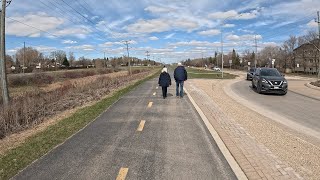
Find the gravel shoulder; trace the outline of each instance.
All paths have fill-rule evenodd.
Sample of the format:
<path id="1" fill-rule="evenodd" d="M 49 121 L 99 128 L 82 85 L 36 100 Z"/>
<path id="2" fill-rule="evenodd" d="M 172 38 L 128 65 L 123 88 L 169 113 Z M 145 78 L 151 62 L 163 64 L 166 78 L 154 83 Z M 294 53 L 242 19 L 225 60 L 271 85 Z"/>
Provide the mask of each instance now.
<path id="1" fill-rule="evenodd" d="M 293 130 L 288 127 L 277 122 L 273 119 L 262 115 L 258 112 L 252 110 L 241 103 L 233 99 L 226 89 L 233 83 L 240 81 L 238 80 L 204 80 L 200 79 L 198 80 L 188 80 L 189 88 L 191 84 L 206 93 L 219 107 L 228 118 L 234 120 L 234 122 L 242 127 L 245 133 L 250 134 L 257 143 L 263 145 L 271 152 L 273 156 L 277 157 L 278 159 L 294 169 L 302 178 L 309 179 L 319 179 L 320 175 L 320 144 L 318 140 Z M 236 138 L 232 140 L 235 142 L 242 140 Z M 243 168 L 243 167 L 240 163 L 240 167 Z"/>

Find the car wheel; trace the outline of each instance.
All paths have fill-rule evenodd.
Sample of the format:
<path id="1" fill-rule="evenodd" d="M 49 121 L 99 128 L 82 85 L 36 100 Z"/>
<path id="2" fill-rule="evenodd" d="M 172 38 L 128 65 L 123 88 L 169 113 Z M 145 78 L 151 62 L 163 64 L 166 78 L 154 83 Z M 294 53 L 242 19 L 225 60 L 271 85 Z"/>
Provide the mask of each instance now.
<path id="1" fill-rule="evenodd" d="M 262 89 L 261 85 L 257 84 L 257 88 L 255 89 L 257 89 L 257 93 L 261 94 L 261 87 Z"/>
<path id="2" fill-rule="evenodd" d="M 252 88 L 256 88 L 253 81 L 252 82 Z"/>

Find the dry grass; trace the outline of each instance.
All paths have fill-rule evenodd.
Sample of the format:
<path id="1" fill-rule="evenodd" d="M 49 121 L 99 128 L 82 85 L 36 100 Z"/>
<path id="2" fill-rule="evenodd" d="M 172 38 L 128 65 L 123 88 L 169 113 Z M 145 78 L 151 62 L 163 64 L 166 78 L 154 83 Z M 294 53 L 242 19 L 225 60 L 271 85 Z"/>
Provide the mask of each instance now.
<path id="1" fill-rule="evenodd" d="M 0 138 L 3 138 L 8 135 L 14 133 L 27 129 L 43 122 L 47 118 L 76 107 L 83 106 L 84 104 L 98 100 L 110 93 L 114 89 L 116 89 L 137 79 L 140 79 L 148 74 L 148 71 L 140 71 L 140 73 L 131 75 L 120 73 L 115 77 L 98 76 L 94 78 L 88 78 L 81 81 L 65 81 L 58 86 L 48 91 L 37 91 L 27 92 L 18 97 L 12 99 L 10 106 L 5 108 L 0 106 Z"/>

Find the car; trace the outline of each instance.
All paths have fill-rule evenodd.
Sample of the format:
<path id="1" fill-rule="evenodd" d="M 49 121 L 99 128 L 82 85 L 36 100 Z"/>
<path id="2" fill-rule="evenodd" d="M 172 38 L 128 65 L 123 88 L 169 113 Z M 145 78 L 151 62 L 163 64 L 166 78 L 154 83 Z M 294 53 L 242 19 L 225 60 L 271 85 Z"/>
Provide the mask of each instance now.
<path id="1" fill-rule="evenodd" d="M 222 70 L 218 67 L 216 66 L 212 68 L 214 71 L 220 71 Z"/>
<path id="2" fill-rule="evenodd" d="M 283 95 L 287 94 L 288 87 L 288 83 L 286 79 L 284 77 L 277 69 L 273 68 L 257 68 L 253 76 L 252 81 L 252 88 L 256 89 L 256 90 L 259 94 L 264 93 L 274 93 L 278 94 Z"/>
<path id="3" fill-rule="evenodd" d="M 249 80 L 252 80 L 252 78 L 256 69 L 257 68 L 250 68 L 247 73 L 247 78 L 245 79 Z"/>

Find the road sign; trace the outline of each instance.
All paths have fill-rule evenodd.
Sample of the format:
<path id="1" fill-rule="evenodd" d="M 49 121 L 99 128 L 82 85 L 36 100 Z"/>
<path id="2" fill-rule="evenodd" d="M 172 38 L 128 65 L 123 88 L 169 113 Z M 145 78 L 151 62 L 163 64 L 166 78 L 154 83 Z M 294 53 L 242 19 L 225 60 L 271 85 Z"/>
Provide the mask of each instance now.
<path id="1" fill-rule="evenodd" d="M 297 64 L 297 68 L 299 68 L 299 64 Z"/>
<path id="2" fill-rule="evenodd" d="M 232 60 L 229 60 L 229 64 L 232 64 Z"/>
<path id="3" fill-rule="evenodd" d="M 251 64 L 251 62 L 248 62 L 248 66 L 252 65 Z"/>

